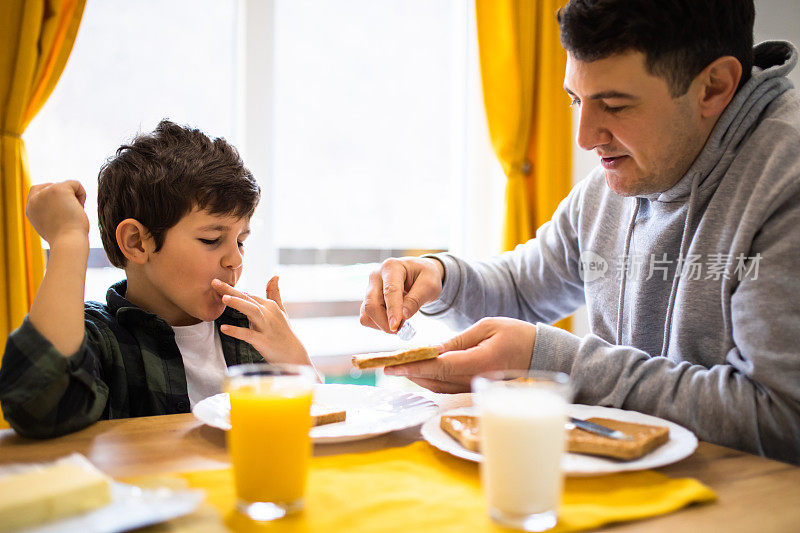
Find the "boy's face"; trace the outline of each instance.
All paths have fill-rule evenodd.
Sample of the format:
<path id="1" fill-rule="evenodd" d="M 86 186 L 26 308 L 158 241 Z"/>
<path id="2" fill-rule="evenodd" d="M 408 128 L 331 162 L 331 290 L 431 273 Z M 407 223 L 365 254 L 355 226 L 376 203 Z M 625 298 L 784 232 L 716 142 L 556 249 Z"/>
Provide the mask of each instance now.
<path id="1" fill-rule="evenodd" d="M 219 317 L 225 308 L 220 296 L 210 285 L 215 278 L 234 286 L 241 275 L 243 263 L 243 243 L 249 234 L 249 218 L 215 215 L 195 208 L 166 232 L 163 245 L 159 251 L 151 254 L 143 269 L 147 280 L 149 294 L 145 295 L 149 309 L 174 326 L 189 325 L 204 321 L 212 321 Z"/>
<path id="2" fill-rule="evenodd" d="M 580 61 L 568 54 L 564 87 L 580 110 L 580 118 L 576 141 L 583 149 L 595 151 L 601 160 L 608 186 L 619 195 L 628 196 L 656 193 L 668 190 L 683 176 L 701 150 L 709 134 L 701 120 L 698 105 L 698 84 L 693 83 L 685 95 L 673 99 L 665 79 L 651 74 L 647 71 L 644 54 L 640 52 L 628 52 L 589 62 Z"/>

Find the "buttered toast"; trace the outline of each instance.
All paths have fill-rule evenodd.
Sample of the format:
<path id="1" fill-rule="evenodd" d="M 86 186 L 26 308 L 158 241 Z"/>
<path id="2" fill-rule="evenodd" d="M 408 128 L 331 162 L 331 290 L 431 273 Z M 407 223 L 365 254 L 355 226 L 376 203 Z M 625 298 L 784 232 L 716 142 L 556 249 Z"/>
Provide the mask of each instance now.
<path id="1" fill-rule="evenodd" d="M 480 452 L 478 417 L 465 415 L 446 415 L 441 417 L 440 422 L 440 428 L 456 440 L 465 448 L 471 451 Z"/>
<path id="2" fill-rule="evenodd" d="M 654 450 L 669 440 L 669 428 L 601 418 L 589 418 L 588 422 L 593 422 L 624 433 L 631 437 L 631 440 L 622 440 L 605 437 L 576 428 L 570 429 L 567 433 L 567 452 L 587 454 L 626 460 L 638 459 Z M 440 427 L 464 447 L 475 452 L 480 452 L 480 426 L 478 417 L 469 415 L 445 415 L 441 417 Z"/>
<path id="3" fill-rule="evenodd" d="M 410 349 L 390 352 L 373 353 L 353 356 L 352 361 L 353 366 L 362 369 L 383 367 L 430 359 L 438 357 L 438 351 L 436 347 L 422 347 Z"/>
<path id="4" fill-rule="evenodd" d="M 599 424 L 614 430 L 618 430 L 630 436 L 632 440 L 622 440 L 608 438 L 576 428 L 570 430 L 568 434 L 568 452 L 579 453 L 603 456 L 626 460 L 630 460 L 640 458 L 655 449 L 669 440 L 669 427 L 647 425 L 602 418 L 591 418 L 587 420 Z"/>

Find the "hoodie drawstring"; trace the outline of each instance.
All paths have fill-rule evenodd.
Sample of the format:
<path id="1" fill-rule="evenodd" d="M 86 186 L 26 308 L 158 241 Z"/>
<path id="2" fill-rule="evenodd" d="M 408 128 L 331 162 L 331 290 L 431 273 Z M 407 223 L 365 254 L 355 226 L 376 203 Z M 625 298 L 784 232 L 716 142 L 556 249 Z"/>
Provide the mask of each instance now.
<path id="1" fill-rule="evenodd" d="M 690 235 L 689 230 L 694 213 L 696 203 L 697 191 L 700 179 L 700 174 L 695 174 L 692 180 L 691 190 L 689 198 L 689 203 L 683 231 L 679 253 L 678 263 L 674 277 L 669 299 L 665 321 L 661 354 L 662 357 L 666 357 L 670 342 L 672 316 L 677 290 L 684 265 L 684 252 L 688 243 Z"/>
<path id="2" fill-rule="evenodd" d="M 623 255 L 624 267 L 622 271 L 622 275 L 618 305 L 617 318 L 616 345 L 622 345 L 622 316 L 624 304 L 625 293 L 628 265 L 628 257 L 632 235 L 636 220 L 640 207 L 641 199 L 637 197 L 632 217 L 630 221 L 626 236 Z"/>

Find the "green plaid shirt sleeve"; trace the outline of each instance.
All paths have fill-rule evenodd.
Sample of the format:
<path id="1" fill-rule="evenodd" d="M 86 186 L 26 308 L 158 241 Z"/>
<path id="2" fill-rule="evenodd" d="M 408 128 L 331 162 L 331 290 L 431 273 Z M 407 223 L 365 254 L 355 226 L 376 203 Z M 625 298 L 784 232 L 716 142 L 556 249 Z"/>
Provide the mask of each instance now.
<path id="1" fill-rule="evenodd" d="M 22 325 L 9 336 L 0 373 L 0 402 L 5 417 L 18 433 L 24 436 L 40 438 L 63 434 L 81 429 L 98 420 L 104 412 L 108 395 L 108 386 L 102 379 L 95 347 L 88 346 L 86 339 L 80 349 L 73 356 L 65 357 L 45 338 L 35 328 L 26 317 Z"/>

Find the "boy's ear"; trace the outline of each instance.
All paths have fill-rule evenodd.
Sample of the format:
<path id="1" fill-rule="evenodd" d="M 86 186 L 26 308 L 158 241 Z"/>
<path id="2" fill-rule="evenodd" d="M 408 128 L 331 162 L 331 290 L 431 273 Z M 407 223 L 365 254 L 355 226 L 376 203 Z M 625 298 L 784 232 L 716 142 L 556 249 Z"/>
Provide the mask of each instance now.
<path id="1" fill-rule="evenodd" d="M 118 246 L 128 261 L 137 264 L 142 264 L 146 262 L 150 254 L 154 248 L 153 240 L 147 228 L 137 220 L 132 218 L 128 218 L 119 223 L 115 233 Z"/>
<path id="2" fill-rule="evenodd" d="M 712 62 L 698 75 L 703 85 L 701 93 L 700 106 L 701 115 L 707 118 L 714 118 L 721 114 L 735 95 L 742 73 L 741 63 L 734 56 L 723 56 Z"/>

